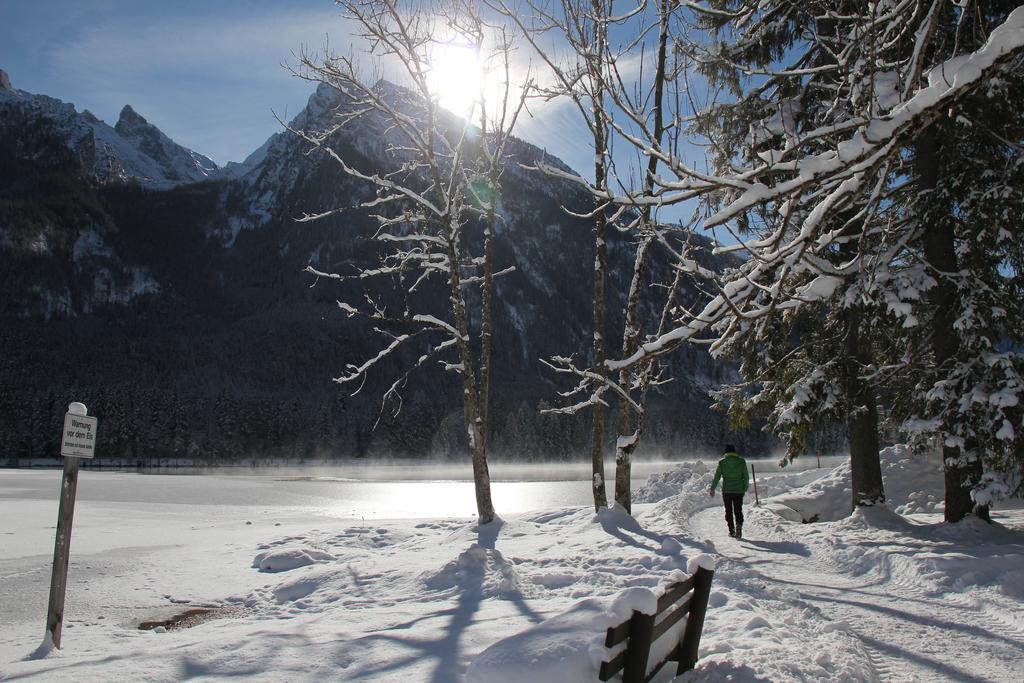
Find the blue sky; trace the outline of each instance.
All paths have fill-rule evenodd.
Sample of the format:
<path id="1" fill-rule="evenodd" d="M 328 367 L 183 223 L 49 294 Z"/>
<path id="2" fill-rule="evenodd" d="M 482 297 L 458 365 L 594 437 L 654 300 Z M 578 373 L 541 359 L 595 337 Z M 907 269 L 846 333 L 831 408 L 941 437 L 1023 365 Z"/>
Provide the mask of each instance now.
<path id="1" fill-rule="evenodd" d="M 0 69 L 7 71 L 15 88 L 68 101 L 113 125 L 126 103 L 176 141 L 223 164 L 242 160 L 281 128 L 273 112 L 290 119 L 304 107 L 314 86 L 291 75 L 282 64 L 295 64 L 301 48 L 320 49 L 329 37 L 331 50 L 347 53 L 351 44 L 350 26 L 332 0 L 175 0 L 168 2 L 131 0 L 0 0 Z M 515 134 L 544 148 L 587 177 L 593 177 L 592 143 L 572 105 L 566 99 L 553 104 L 532 103 L 533 118 L 521 119 Z M 620 145 L 616 154 L 621 169 L 639 166 L 635 153 Z M 673 209 L 662 213 L 662 220 L 682 217 L 689 210 Z M 521 51 L 516 58 L 524 62 L 528 57 Z"/>
<path id="2" fill-rule="evenodd" d="M 289 118 L 303 108 L 313 86 L 290 75 L 281 63 L 294 63 L 301 47 L 320 48 L 328 36 L 333 50 L 346 51 L 350 43 L 347 24 L 331 0 L 176 0 L 172 2 L 142 2 L 137 0 L 45 1 L 0 0 L 0 67 L 8 72 L 15 88 L 72 102 L 80 111 L 87 109 L 113 126 L 123 105 L 128 104 L 179 143 L 211 157 L 220 164 L 241 160 L 281 128 L 272 112 Z M 544 147 L 589 176 L 592 155 L 571 111 L 561 107 L 545 112 L 544 120 L 524 121 L 518 135 Z"/>
<path id="3" fill-rule="evenodd" d="M 123 105 L 129 104 L 175 140 L 221 162 L 242 159 L 280 128 L 271 111 L 293 115 L 304 106 L 312 86 L 289 75 L 281 65 L 304 45 L 321 46 L 327 33 L 343 24 L 330 0 L 241 0 L 150 2 L 119 0 L 93 0 L 89 2 L 0 0 L 0 67 L 8 72 L 15 88 L 67 100 L 113 125 Z"/>

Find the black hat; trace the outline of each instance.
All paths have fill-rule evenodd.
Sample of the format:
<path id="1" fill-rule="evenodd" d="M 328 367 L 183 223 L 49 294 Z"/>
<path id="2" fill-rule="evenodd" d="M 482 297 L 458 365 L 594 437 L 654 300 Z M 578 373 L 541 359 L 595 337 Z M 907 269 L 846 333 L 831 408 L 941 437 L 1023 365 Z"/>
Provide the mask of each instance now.
<path id="1" fill-rule="evenodd" d="M 736 451 L 735 447 L 731 444 L 726 444 L 724 447 L 724 453 L 728 453 Z"/>

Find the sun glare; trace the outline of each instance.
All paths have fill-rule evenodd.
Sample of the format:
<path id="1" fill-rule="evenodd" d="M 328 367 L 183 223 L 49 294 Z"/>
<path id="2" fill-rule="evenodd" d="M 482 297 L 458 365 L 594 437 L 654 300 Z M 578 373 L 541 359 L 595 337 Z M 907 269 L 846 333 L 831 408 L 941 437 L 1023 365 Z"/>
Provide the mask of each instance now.
<path id="1" fill-rule="evenodd" d="M 474 107 L 480 96 L 480 91 L 484 76 L 484 70 L 477 52 L 471 45 L 453 43 L 437 43 L 429 55 L 430 69 L 428 76 L 428 83 L 433 93 L 437 96 L 440 106 L 460 116 L 467 117 L 472 116 Z"/>

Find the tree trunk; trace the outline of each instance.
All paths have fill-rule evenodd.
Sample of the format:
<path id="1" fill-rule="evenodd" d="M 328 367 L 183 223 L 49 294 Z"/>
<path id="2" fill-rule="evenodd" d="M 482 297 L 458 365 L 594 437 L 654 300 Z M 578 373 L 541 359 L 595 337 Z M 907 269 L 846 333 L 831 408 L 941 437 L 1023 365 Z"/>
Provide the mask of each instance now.
<path id="1" fill-rule="evenodd" d="M 493 240 L 496 217 L 495 207 L 498 177 L 496 167 L 492 164 L 490 176 L 490 196 L 484 242 L 484 279 L 482 289 L 480 379 L 478 398 L 477 429 L 473 460 L 474 478 L 479 519 L 481 523 L 486 524 L 493 520 L 495 515 L 491 498 L 489 470 L 486 458 L 486 450 L 489 432 L 489 391 L 492 351 L 493 319 Z"/>
<path id="2" fill-rule="evenodd" d="M 596 214 L 594 228 L 595 250 L 593 294 L 593 366 L 598 373 L 605 373 L 605 276 L 607 265 L 607 251 L 606 244 L 607 220 L 603 206 Z M 605 412 L 603 403 L 595 403 L 592 408 L 591 456 L 592 464 L 592 483 L 595 511 L 607 506 L 607 499 L 603 456 Z M 602 188 L 604 181 L 604 165 L 602 160 L 596 163 L 597 175 L 597 186 Z"/>
<path id="3" fill-rule="evenodd" d="M 490 191 L 484 238 L 483 273 L 481 312 L 481 345 L 479 391 L 479 410 L 478 423 L 482 445 L 485 449 L 489 433 L 489 391 L 492 357 L 494 276 L 493 271 L 493 243 L 496 221 L 496 196 L 498 185 L 498 171 L 496 165 L 492 163 L 489 175 Z"/>
<path id="4" fill-rule="evenodd" d="M 928 291 L 928 298 L 934 309 L 931 321 L 931 342 L 935 366 L 940 375 L 954 363 L 960 350 L 960 338 L 955 326 L 957 292 L 947 275 L 958 272 L 953 221 L 946 207 L 940 206 L 928 195 L 938 187 L 939 171 L 938 135 L 934 123 L 915 139 L 915 169 L 919 178 L 922 234 L 922 245 L 926 261 L 938 283 Z M 980 459 L 962 451 L 959 446 L 948 443 L 949 429 L 947 425 L 942 425 L 939 432 L 945 473 L 945 521 L 957 522 L 972 512 L 974 506 L 970 490 L 982 477 L 982 464 Z M 979 516 L 988 519 L 988 509 L 978 509 Z"/>
<path id="5" fill-rule="evenodd" d="M 959 447 L 944 445 L 942 451 L 944 463 L 945 505 L 944 519 L 948 522 L 958 522 L 973 512 L 986 521 L 990 520 L 988 506 L 979 506 L 975 508 L 971 492 L 974 485 L 980 480 L 982 473 L 982 464 L 979 458 L 967 459 Z"/>
<path id="6" fill-rule="evenodd" d="M 638 444 L 642 427 L 642 414 L 636 416 L 636 426 L 633 428 L 631 416 L 634 410 L 625 398 L 620 395 L 617 406 L 617 434 L 615 462 L 616 466 L 614 500 L 628 512 L 631 512 L 631 464 L 632 454 Z M 636 349 L 640 334 L 639 308 L 640 292 L 646 271 L 647 255 L 653 239 L 653 235 L 645 235 L 638 246 L 632 279 L 628 293 L 622 349 L 622 358 L 629 357 Z M 629 390 L 632 377 L 642 372 L 642 368 L 620 370 L 619 383 L 624 390 Z M 640 388 L 638 399 L 643 406 L 645 388 Z"/>
<path id="7" fill-rule="evenodd" d="M 594 104 L 595 187 L 604 191 L 607 183 L 606 155 L 607 151 L 606 122 L 603 107 L 604 86 L 603 77 L 605 44 L 608 27 L 603 20 L 606 13 L 600 0 L 592 0 L 594 30 L 593 51 L 588 60 L 588 68 L 593 90 L 591 94 Z M 603 200 L 596 200 L 597 211 L 594 224 L 595 253 L 593 291 L 593 366 L 596 372 L 604 376 L 606 355 L 605 346 L 605 282 L 607 267 L 607 218 Z M 594 403 L 592 410 L 591 454 L 592 466 L 592 487 L 596 511 L 607 506 L 607 498 L 603 455 L 605 416 L 605 406 L 601 403 Z"/>
<path id="8" fill-rule="evenodd" d="M 627 513 L 631 513 L 631 458 L 639 437 L 638 431 L 630 435 L 628 432 L 629 412 L 622 412 L 622 403 L 620 400 L 619 434 L 616 445 L 616 452 L 615 461 L 616 465 L 614 501 L 624 508 Z M 624 429 L 621 424 L 623 413 L 627 424 Z"/>
<path id="9" fill-rule="evenodd" d="M 843 329 L 842 370 L 841 374 L 844 394 L 846 398 L 846 421 L 850 451 L 851 483 L 852 492 L 851 509 L 863 506 L 870 506 L 884 502 L 885 497 L 880 463 L 879 424 L 876 395 L 873 387 L 862 378 L 862 370 L 872 364 L 874 360 L 869 341 L 862 338 L 861 331 L 864 324 L 864 310 L 855 304 L 841 310 Z M 845 232 L 847 240 L 840 244 L 839 257 L 844 264 L 853 261 L 858 255 L 857 231 L 850 226 Z M 852 226 L 853 215 L 847 212 L 838 215 L 838 220 Z"/>
<path id="10" fill-rule="evenodd" d="M 861 368 L 871 362 L 870 354 L 865 348 L 860 336 L 860 327 L 862 323 L 861 311 L 855 306 L 845 311 L 844 363 L 844 389 L 847 401 L 846 413 L 850 455 L 852 494 L 852 509 L 862 506 L 871 506 L 884 502 L 884 491 L 880 463 L 879 449 L 877 400 L 873 389 L 860 375 Z"/>
<path id="11" fill-rule="evenodd" d="M 476 385 L 472 352 L 469 342 L 468 325 L 459 272 L 460 249 L 456 232 L 449 223 L 445 230 L 448 240 L 447 251 L 449 262 L 449 279 L 451 304 L 459 337 L 456 344 L 460 356 L 463 390 L 464 424 L 471 451 L 475 490 L 479 522 L 484 525 L 492 521 L 495 515 L 490 490 L 489 470 L 486 459 L 486 442 L 482 434 L 480 419 L 480 405 Z"/>
<path id="12" fill-rule="evenodd" d="M 489 471 L 486 455 L 484 441 L 477 430 L 475 437 L 477 441 L 472 456 L 472 465 L 474 476 L 475 497 L 477 503 L 479 524 L 488 524 L 494 520 L 495 514 L 491 494 Z"/>
<path id="13" fill-rule="evenodd" d="M 631 424 L 631 407 L 623 396 L 618 399 L 615 486 L 614 498 L 627 512 L 631 512 L 631 465 L 632 455 L 638 445 L 643 427 L 643 413 L 637 415 L 635 429 Z M 637 348 L 641 334 L 639 317 L 640 303 L 640 293 L 646 273 L 649 253 L 655 234 L 651 231 L 642 237 L 637 249 L 633 275 L 628 293 L 622 347 L 622 358 L 629 357 Z M 668 23 L 671 7 L 670 0 L 663 0 L 660 4 L 659 41 L 655 75 L 653 108 L 655 141 L 660 145 L 664 133 L 663 112 L 664 87 L 666 78 Z M 643 185 L 647 195 L 652 192 L 658 164 L 657 157 L 652 154 L 649 158 L 647 170 Z M 619 383 L 624 390 L 629 390 L 631 374 L 640 374 L 641 368 L 636 370 L 625 369 L 620 372 Z M 650 230 L 651 207 L 644 206 L 641 230 Z M 645 405 L 647 382 L 639 390 L 638 401 L 642 410 Z"/>

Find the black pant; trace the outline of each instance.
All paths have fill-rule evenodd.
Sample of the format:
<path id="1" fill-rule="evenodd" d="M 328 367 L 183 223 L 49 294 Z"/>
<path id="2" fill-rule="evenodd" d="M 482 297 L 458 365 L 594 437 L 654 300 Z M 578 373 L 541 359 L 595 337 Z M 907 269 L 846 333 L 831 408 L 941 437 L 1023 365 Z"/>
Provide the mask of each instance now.
<path id="1" fill-rule="evenodd" d="M 730 533 L 734 533 L 738 529 L 742 529 L 744 519 L 742 508 L 744 493 L 727 493 L 723 491 L 722 495 L 725 507 L 725 517 Z"/>

